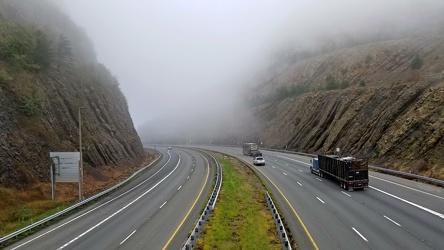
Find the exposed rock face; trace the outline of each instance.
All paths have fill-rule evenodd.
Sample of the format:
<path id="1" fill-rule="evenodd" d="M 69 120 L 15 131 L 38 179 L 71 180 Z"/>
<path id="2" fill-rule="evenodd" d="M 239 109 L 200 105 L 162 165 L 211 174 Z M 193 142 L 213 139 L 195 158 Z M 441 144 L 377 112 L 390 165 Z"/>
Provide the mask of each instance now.
<path id="1" fill-rule="evenodd" d="M 78 111 L 81 107 L 84 164 L 96 168 L 104 166 L 116 166 L 134 163 L 144 155 L 143 147 L 131 120 L 126 101 L 118 86 L 97 82 L 78 82 L 66 79 L 59 75 L 52 75 L 48 76 L 40 75 L 36 80 L 35 84 L 44 91 L 44 106 L 41 116 L 29 120 L 24 119 L 20 122 L 16 119 L 22 117 L 13 109 L 15 100 L 8 98 L 8 92 L 0 91 L 0 100 L 2 107 L 0 113 L 1 125 L 0 130 L 2 135 L 0 139 L 1 152 L 0 179 L 2 184 L 7 187 L 16 187 L 20 188 L 37 181 L 49 181 L 49 151 L 79 151 L 79 120 Z"/>
<path id="2" fill-rule="evenodd" d="M 286 148 L 313 153 L 332 153 L 334 149 L 339 147 L 344 154 L 356 155 L 370 158 L 375 163 L 415 173 L 419 173 L 440 178 L 444 177 L 444 173 L 442 153 L 444 149 L 444 76 L 422 77 L 420 76 L 440 72 L 444 69 L 442 54 L 443 48 L 443 39 L 409 39 L 368 45 L 319 56 L 301 61 L 282 70 L 265 82 L 261 87 L 270 93 L 278 87 L 297 83 L 314 87 L 313 91 L 301 95 L 260 105 L 254 108 L 256 115 L 263 125 L 261 139 L 267 147 Z M 327 75 L 333 75 L 338 79 L 345 79 L 351 82 L 351 87 L 340 90 L 315 90 L 324 84 Z M 413 56 L 419 53 L 424 59 L 424 66 L 419 70 L 412 70 L 411 63 Z M 359 79 L 366 79 L 366 87 L 359 87 Z M 363 61 L 368 54 L 372 55 L 367 65 Z"/>
<path id="3" fill-rule="evenodd" d="M 105 169 L 129 166 L 142 163 L 145 154 L 143 147 L 132 122 L 125 97 L 119 88 L 117 79 L 102 65 L 97 62 L 93 46 L 84 32 L 49 2 L 32 0 L 14 1 L 0 1 L 0 48 L 0 122 L 0 187 L 25 188 L 36 182 L 49 182 L 49 152 L 59 151 L 66 152 L 79 152 L 79 109 L 81 109 L 82 125 L 82 139 L 84 166 L 92 172 L 102 167 Z M 63 40 L 64 46 L 59 44 Z"/>

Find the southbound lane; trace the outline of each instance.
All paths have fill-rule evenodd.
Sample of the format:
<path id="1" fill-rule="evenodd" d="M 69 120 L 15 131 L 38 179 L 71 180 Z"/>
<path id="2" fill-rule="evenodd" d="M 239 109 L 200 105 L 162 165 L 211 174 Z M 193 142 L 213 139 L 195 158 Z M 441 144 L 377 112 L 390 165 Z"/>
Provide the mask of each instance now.
<path id="1" fill-rule="evenodd" d="M 178 149 L 162 151 L 164 156 L 161 161 L 128 185 L 88 207 L 54 224 L 47 228 L 12 245 L 7 249 L 160 249 L 164 248 L 173 249 L 179 248 L 186 240 L 186 235 L 191 229 L 200 209 L 207 198 L 211 186 L 210 175 L 214 172 L 210 168 L 209 163 L 202 154 L 192 150 Z"/>
<path id="2" fill-rule="evenodd" d="M 252 166 L 263 178 L 272 192 L 280 207 L 291 231 L 301 249 L 441 249 L 444 244 L 444 217 L 443 213 L 444 205 L 444 197 L 442 188 L 415 182 L 396 177 L 374 172 L 370 172 L 370 188 L 363 191 L 348 192 L 340 188 L 339 184 L 332 180 L 320 178 L 309 171 L 309 157 L 268 151 L 263 151 L 266 162 L 265 166 Z M 250 164 L 253 162 L 251 157 L 242 155 L 242 150 L 238 148 L 224 147 L 204 147 L 236 156 Z"/>

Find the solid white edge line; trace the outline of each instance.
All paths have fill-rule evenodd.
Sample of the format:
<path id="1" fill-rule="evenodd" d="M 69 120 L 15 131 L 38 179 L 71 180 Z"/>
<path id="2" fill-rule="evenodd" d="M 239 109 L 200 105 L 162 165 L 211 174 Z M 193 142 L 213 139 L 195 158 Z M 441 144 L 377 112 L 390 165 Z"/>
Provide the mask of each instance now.
<path id="1" fill-rule="evenodd" d="M 341 191 L 342 193 L 350 197 L 351 197 L 351 195 L 343 191 Z"/>
<path id="2" fill-rule="evenodd" d="M 176 190 L 180 190 L 182 186 L 181 184 L 181 186 Z"/>
<path id="3" fill-rule="evenodd" d="M 384 215 L 383 217 L 395 224 L 400 227 L 401 227 L 401 225 L 395 221 Z"/>
<path id="4" fill-rule="evenodd" d="M 103 206 L 104 206 L 113 201 L 123 196 L 137 188 L 149 180 L 162 170 L 169 162 L 171 160 L 171 156 L 168 151 L 169 158 L 167 162 L 157 171 L 152 175 L 134 187 L 125 192 L 118 196 L 94 208 L 70 220 L 54 228 L 23 243 L 13 248 L 12 250 L 14 250 L 23 246 L 52 232 L 76 220 L 98 209 Z"/>
<path id="5" fill-rule="evenodd" d="M 326 203 L 321 199 L 318 197 L 317 198 L 318 200 L 324 204 Z"/>
<path id="6" fill-rule="evenodd" d="M 77 240 L 96 228 L 125 209 L 130 206 L 155 188 L 167 178 L 176 170 L 180 163 L 180 154 L 179 156 L 179 160 L 175 168 L 163 178 L 152 187 L 148 190 L 126 205 L 109 216 L 101 221 L 97 224 L 76 237 L 62 246 L 56 249 L 61 250 Z"/>
<path id="7" fill-rule="evenodd" d="M 444 200 L 444 197 L 443 197 L 436 195 L 420 190 L 413 188 L 400 184 L 387 180 L 371 175 L 370 176 L 370 177 L 386 182 L 396 185 L 412 190 L 425 194 Z"/>
<path id="8" fill-rule="evenodd" d="M 389 193 L 379 189 L 372 186 L 368 186 L 371 188 L 375 190 L 380 192 L 397 199 L 423 210 L 437 216 L 443 219 L 444 219 L 444 214 L 442 214 L 433 210 L 430 209 L 417 204 L 404 199 Z"/>
<path id="9" fill-rule="evenodd" d="M 298 182 L 296 183 L 301 186 L 302 186 L 302 184 Z"/>
<path id="10" fill-rule="evenodd" d="M 367 242 L 369 241 L 357 230 L 353 227 L 351 228 L 363 239 Z"/>
<path id="11" fill-rule="evenodd" d="M 119 245 L 121 245 L 128 239 L 137 231 L 135 229 L 131 234 L 126 237 Z"/>
<path id="12" fill-rule="evenodd" d="M 160 209 L 168 202 L 166 201 L 158 208 Z"/>

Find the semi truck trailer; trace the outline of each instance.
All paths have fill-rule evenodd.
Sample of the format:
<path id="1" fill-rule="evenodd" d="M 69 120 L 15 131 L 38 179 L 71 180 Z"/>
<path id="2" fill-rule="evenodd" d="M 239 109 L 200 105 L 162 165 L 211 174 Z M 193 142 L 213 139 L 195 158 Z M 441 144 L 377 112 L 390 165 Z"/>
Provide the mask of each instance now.
<path id="1" fill-rule="evenodd" d="M 341 188 L 345 189 L 349 191 L 360 189 L 368 188 L 369 179 L 368 176 L 368 161 L 365 159 L 359 159 L 350 156 L 346 157 L 342 157 L 334 155 L 318 155 L 318 157 L 311 160 L 312 163 L 310 167 L 311 172 L 318 175 L 323 178 L 330 178 L 339 181 Z"/>
<path id="2" fill-rule="evenodd" d="M 243 146 L 243 154 L 255 157 L 262 156 L 262 154 L 258 149 L 258 144 L 256 143 L 244 143 Z"/>

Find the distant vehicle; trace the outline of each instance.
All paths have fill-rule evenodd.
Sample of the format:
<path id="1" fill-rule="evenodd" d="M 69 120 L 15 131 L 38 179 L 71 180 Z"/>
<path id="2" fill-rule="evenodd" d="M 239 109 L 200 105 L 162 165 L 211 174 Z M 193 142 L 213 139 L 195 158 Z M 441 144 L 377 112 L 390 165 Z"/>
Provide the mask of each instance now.
<path id="1" fill-rule="evenodd" d="M 311 172 L 318 175 L 323 178 L 330 177 L 339 181 L 341 188 L 351 191 L 357 189 L 361 189 L 368 188 L 369 179 L 368 176 L 368 161 L 365 159 L 357 159 L 351 156 L 347 157 L 332 156 L 318 155 L 318 157 L 310 160 L 312 164 L 310 167 Z"/>
<path id="2" fill-rule="evenodd" d="M 252 152 L 252 156 L 255 157 L 262 156 L 262 153 L 258 150 L 259 151 L 254 151 Z"/>
<path id="3" fill-rule="evenodd" d="M 262 157 L 255 157 L 253 161 L 253 164 L 256 165 L 265 165 L 265 159 Z"/>
<path id="4" fill-rule="evenodd" d="M 169 146 L 168 145 L 167 150 L 172 150 L 172 148 L 173 147 Z"/>
<path id="5" fill-rule="evenodd" d="M 256 143 L 244 143 L 243 146 L 243 154 L 245 155 L 254 156 L 252 157 L 262 156 L 262 154 L 258 149 L 258 144 Z"/>

